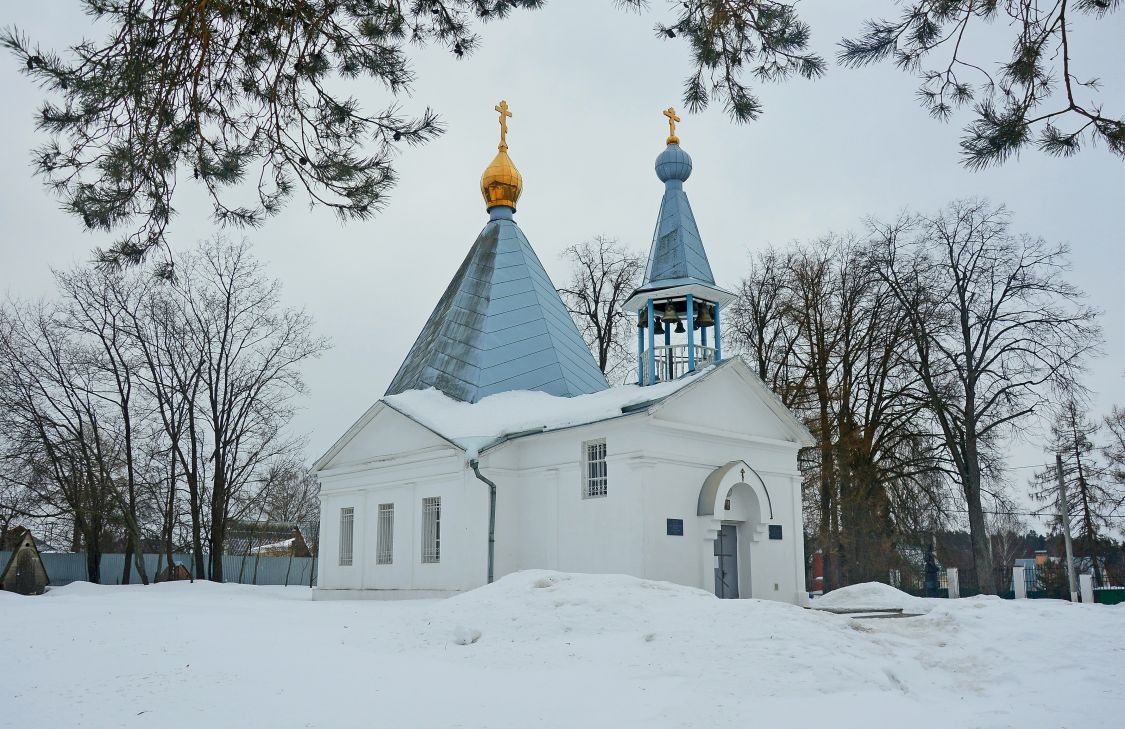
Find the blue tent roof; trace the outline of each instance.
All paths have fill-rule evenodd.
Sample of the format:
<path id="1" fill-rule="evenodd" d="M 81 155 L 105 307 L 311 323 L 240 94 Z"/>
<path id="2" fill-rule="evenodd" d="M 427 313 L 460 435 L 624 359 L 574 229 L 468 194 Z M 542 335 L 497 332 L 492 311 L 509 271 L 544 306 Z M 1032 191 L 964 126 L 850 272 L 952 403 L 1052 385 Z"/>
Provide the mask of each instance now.
<path id="1" fill-rule="evenodd" d="M 512 390 L 537 390 L 564 397 L 603 391 L 608 385 L 528 240 L 511 217 L 511 208 L 493 207 L 489 223 L 482 230 L 389 386 L 386 395 L 432 387 L 459 401 L 476 402 L 489 395 Z"/>
<path id="2" fill-rule="evenodd" d="M 656 160 L 656 174 L 666 184 L 643 283 L 638 291 L 649 291 L 692 283 L 714 286 L 715 281 L 691 207 L 682 185 L 692 172 L 691 157 L 677 144 L 669 144 Z"/>

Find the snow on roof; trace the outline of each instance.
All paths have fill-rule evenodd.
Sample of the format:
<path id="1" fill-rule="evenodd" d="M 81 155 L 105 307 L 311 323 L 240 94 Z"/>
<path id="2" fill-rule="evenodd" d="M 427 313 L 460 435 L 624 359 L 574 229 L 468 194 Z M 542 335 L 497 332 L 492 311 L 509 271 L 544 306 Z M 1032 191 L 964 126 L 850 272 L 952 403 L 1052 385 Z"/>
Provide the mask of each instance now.
<path id="1" fill-rule="evenodd" d="M 596 422 L 622 415 L 628 408 L 664 399 L 694 382 L 714 368 L 708 367 L 694 374 L 673 381 L 650 386 L 622 385 L 595 393 L 568 397 L 555 396 L 541 391 L 508 391 L 488 396 L 475 403 L 468 403 L 452 399 L 436 389 L 412 390 L 384 397 L 382 401 L 473 454 L 497 441 L 513 434 L 556 429 Z"/>
<path id="2" fill-rule="evenodd" d="M 267 544 L 266 544 L 251 548 L 250 553 L 256 553 L 271 550 L 289 549 L 294 546 L 295 538 L 290 538 L 288 539 Z"/>

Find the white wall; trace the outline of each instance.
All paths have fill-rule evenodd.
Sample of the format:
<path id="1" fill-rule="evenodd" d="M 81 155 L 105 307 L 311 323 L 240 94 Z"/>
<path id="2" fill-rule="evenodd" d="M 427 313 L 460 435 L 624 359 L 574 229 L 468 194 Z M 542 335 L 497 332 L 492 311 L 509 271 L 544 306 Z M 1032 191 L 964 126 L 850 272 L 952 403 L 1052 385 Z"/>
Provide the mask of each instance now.
<path id="1" fill-rule="evenodd" d="M 723 519 L 740 523 L 741 596 L 799 602 L 804 598 L 804 564 L 799 475 L 796 460 L 799 443 L 788 427 L 730 367 L 715 373 L 652 411 L 509 441 L 480 455 L 480 471 L 497 484 L 496 577 L 521 569 L 542 568 L 591 573 L 623 573 L 713 590 L 713 537 Z M 465 590 L 485 583 L 487 558 L 488 489 L 467 466 L 464 453 L 389 408 L 377 414 L 322 471 L 322 525 L 320 581 L 321 589 Z M 716 467 L 742 459 L 763 479 L 773 511 L 735 498 L 732 512 L 704 518 L 697 515 L 699 493 L 705 479 Z M 583 498 L 583 443 L 600 437 L 606 439 L 609 482 L 607 497 Z M 430 496 L 442 497 L 442 554 L 440 564 L 421 564 L 421 499 Z M 377 508 L 380 503 L 395 503 L 395 557 L 393 565 L 375 565 Z M 354 566 L 337 565 L 339 507 L 356 507 Z M 667 519 L 683 519 L 684 536 L 667 535 Z M 783 539 L 769 540 L 767 525 L 782 525 Z M 732 488 L 740 479 L 723 481 L 722 489 Z"/>
<path id="2" fill-rule="evenodd" d="M 361 430 L 360 434 L 317 474 L 321 484 L 322 516 L 318 584 L 320 590 L 466 590 L 485 583 L 487 535 L 482 538 L 479 524 L 487 524 L 487 489 L 466 470 L 464 452 L 439 440 L 392 409 L 385 409 Z M 441 550 L 439 563 L 422 563 L 422 499 L 430 497 L 441 497 Z M 377 519 L 379 504 L 394 503 L 393 563 L 387 565 L 376 565 Z M 339 566 L 339 509 L 350 506 L 355 509 L 353 560 L 352 566 Z M 386 453 L 389 446 L 400 452 Z M 364 447 L 353 446 L 358 440 Z"/>
<path id="3" fill-rule="evenodd" d="M 706 530 L 713 520 L 697 517 L 699 491 L 705 478 L 717 467 L 739 458 L 751 464 L 765 482 L 773 509 L 772 520 L 764 509 L 759 535 L 740 529 L 740 546 L 747 577 L 740 586 L 742 595 L 799 603 L 804 597 L 804 563 L 799 480 L 796 467 L 797 443 L 779 439 L 787 433 L 772 422 L 776 417 L 731 380 L 714 384 L 728 408 L 771 423 L 749 422 L 743 434 L 731 430 L 739 421 L 727 419 L 722 431 L 687 422 L 673 408 L 651 415 L 643 413 L 512 441 L 482 458 L 482 470 L 500 484 L 499 508 L 497 576 L 519 569 L 536 567 L 581 572 L 619 572 L 713 590 L 713 544 Z M 582 499 L 581 472 L 583 442 L 600 438 L 606 439 L 609 480 L 607 497 Z M 684 536 L 667 535 L 667 519 L 683 519 Z M 782 540 L 768 540 L 769 523 L 783 526 Z M 732 512 L 721 517 L 738 521 L 750 515 Z"/>

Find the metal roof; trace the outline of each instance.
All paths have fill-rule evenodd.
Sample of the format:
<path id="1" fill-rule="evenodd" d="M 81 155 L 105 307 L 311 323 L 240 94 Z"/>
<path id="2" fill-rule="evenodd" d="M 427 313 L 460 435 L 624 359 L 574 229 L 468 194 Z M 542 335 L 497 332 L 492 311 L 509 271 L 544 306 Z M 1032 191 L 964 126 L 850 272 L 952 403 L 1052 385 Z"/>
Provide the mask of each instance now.
<path id="1" fill-rule="evenodd" d="M 666 184 L 643 282 L 639 290 L 652 290 L 691 282 L 715 286 L 715 281 L 688 198 L 682 186 L 692 172 L 691 157 L 676 144 L 669 144 L 656 161 L 657 176 Z"/>
<path id="2" fill-rule="evenodd" d="M 490 394 L 518 390 L 536 390 L 566 397 L 602 391 L 609 386 L 526 237 L 513 220 L 510 207 L 494 207 L 490 218 L 444 293 L 387 390 L 387 395 L 432 387 L 459 401 L 476 402 Z"/>

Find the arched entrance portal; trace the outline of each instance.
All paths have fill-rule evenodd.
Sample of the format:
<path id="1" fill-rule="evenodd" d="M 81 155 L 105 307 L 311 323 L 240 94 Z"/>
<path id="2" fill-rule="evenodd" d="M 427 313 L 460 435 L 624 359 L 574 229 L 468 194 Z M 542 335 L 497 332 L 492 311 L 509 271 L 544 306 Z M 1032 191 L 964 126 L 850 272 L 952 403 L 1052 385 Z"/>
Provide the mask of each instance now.
<path id="1" fill-rule="evenodd" d="M 702 552 L 702 585 L 721 598 L 753 598 L 752 582 L 755 556 L 754 546 L 767 533 L 768 521 L 772 519 L 772 505 L 768 491 L 760 476 L 744 460 L 735 460 L 715 469 L 705 480 L 700 491 L 697 510 L 704 542 Z"/>

